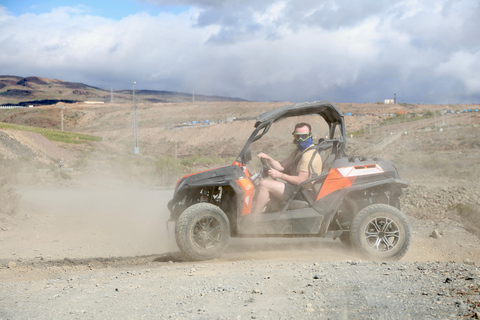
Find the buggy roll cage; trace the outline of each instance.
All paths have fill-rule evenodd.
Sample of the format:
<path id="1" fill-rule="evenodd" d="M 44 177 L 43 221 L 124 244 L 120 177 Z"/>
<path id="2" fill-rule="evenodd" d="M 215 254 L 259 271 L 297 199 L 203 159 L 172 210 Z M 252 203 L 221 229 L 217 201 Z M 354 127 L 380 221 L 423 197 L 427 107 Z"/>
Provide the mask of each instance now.
<path id="1" fill-rule="evenodd" d="M 290 117 L 297 116 L 316 114 L 320 116 L 325 120 L 329 127 L 328 141 L 335 141 L 338 145 L 338 152 L 336 156 L 340 157 L 343 155 L 346 143 L 346 138 L 344 120 L 343 114 L 329 101 L 323 100 L 324 101 L 319 101 L 303 103 L 299 103 L 292 105 L 288 105 L 281 108 L 269 111 L 264 113 L 259 116 L 255 124 L 255 128 L 256 128 L 247 141 L 236 160 L 236 161 L 244 164 L 252 158 L 248 151 L 251 144 L 264 136 L 269 130 L 273 123 L 282 119 Z M 334 140 L 334 136 L 337 126 L 340 126 L 340 137 Z"/>

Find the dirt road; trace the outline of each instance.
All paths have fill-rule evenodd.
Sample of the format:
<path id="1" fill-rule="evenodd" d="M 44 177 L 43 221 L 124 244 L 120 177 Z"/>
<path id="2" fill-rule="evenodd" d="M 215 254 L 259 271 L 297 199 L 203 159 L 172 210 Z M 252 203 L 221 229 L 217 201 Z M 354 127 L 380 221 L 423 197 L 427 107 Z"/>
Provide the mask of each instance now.
<path id="1" fill-rule="evenodd" d="M 227 251 L 220 259 L 202 262 L 184 262 L 180 256 L 173 236 L 168 236 L 165 222 L 168 218 L 166 203 L 172 195 L 172 191 L 118 187 L 106 189 L 102 187 L 22 188 L 17 191 L 22 194 L 21 214 L 3 223 L 0 233 L 0 319 L 103 319 L 107 318 L 130 319 L 254 319 L 258 318 L 343 319 L 455 319 L 465 316 L 474 316 L 480 309 L 480 241 L 449 219 L 437 224 L 409 218 L 413 232 L 413 242 L 407 255 L 399 262 L 383 262 L 365 261 L 332 239 L 233 239 Z M 434 229 L 444 235 L 437 240 L 429 236 Z"/>

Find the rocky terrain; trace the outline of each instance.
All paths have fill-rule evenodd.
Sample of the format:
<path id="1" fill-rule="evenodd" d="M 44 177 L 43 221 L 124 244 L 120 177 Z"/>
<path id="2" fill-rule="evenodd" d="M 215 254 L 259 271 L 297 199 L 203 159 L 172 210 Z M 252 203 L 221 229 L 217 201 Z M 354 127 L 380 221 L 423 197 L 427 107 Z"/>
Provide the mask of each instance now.
<path id="1" fill-rule="evenodd" d="M 173 319 L 181 318 L 210 319 L 304 318 L 373 319 L 383 318 L 400 319 L 452 319 L 478 317 L 480 294 L 480 241 L 460 224 L 447 218 L 437 222 L 409 217 L 413 238 L 410 249 L 401 262 L 367 261 L 343 246 L 338 240 L 324 239 L 233 239 L 226 253 L 218 260 L 199 262 L 185 262 L 178 252 L 172 232 L 165 225 L 168 215 L 165 205 L 172 192 L 116 185 L 105 188 L 86 187 L 50 188 L 24 187 L 19 190 L 23 199 L 20 216 L 5 223 L 1 233 L 0 304 L 0 319 L 36 318 L 99 319 L 107 317 L 126 319 L 150 318 Z"/>
<path id="2" fill-rule="evenodd" d="M 447 106 L 356 104 L 338 104 L 341 111 L 359 114 L 346 117 L 349 136 L 347 154 L 394 159 L 402 177 L 411 183 L 402 199 L 402 208 L 412 228 L 412 243 L 405 257 L 399 262 L 367 261 L 333 239 L 233 239 L 226 253 L 219 259 L 202 262 L 183 261 L 174 240 L 171 224 L 167 229 L 168 214 L 166 207 L 176 181 L 181 174 L 232 161 L 253 129 L 254 117 L 286 103 L 230 102 L 139 103 L 138 110 L 140 154 L 133 155 L 132 106 L 127 104 L 69 105 L 64 111 L 65 130 L 100 135 L 103 141 L 75 145 L 53 142 L 37 133 L 0 129 L 0 167 L 2 171 L 2 209 L 0 216 L 0 319 L 102 319 L 106 318 L 135 319 L 256 319 L 260 318 L 343 319 L 447 319 L 480 318 L 480 258 L 479 221 L 480 185 L 479 181 L 480 117 L 473 112 L 420 118 L 409 121 L 385 122 L 389 113 L 404 109 L 417 114 L 444 110 Z M 0 120 L 24 125 L 27 119 L 50 119 L 41 123 L 59 123 L 59 109 L 45 106 L 26 110 L 0 110 Z M 16 209 L 6 213 L 5 206 L 12 197 L 18 197 Z M 209 120 L 208 124 L 191 125 L 195 121 Z M 216 160 L 210 164 L 206 159 L 208 155 Z M 61 158 L 64 165 L 60 170 L 58 163 Z"/>

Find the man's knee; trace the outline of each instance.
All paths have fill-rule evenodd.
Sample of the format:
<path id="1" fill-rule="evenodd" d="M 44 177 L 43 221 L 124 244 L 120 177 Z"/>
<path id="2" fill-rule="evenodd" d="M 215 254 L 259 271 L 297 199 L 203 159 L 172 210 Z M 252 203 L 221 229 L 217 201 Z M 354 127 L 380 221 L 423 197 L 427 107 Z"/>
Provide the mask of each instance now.
<path id="1" fill-rule="evenodd" d="M 268 190 L 267 183 L 264 182 L 267 180 L 265 180 L 261 181 L 257 186 L 257 189 L 260 190 Z"/>
<path id="2" fill-rule="evenodd" d="M 265 180 L 261 181 L 258 187 L 260 187 L 259 191 L 263 190 L 267 191 L 272 195 L 278 198 L 282 198 L 285 188 L 285 184 L 282 182 L 274 180 Z"/>

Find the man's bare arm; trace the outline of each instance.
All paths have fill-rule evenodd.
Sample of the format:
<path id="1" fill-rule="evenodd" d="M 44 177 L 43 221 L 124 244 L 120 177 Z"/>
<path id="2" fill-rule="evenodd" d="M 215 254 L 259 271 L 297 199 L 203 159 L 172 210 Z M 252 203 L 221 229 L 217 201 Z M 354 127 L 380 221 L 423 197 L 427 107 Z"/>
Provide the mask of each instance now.
<path id="1" fill-rule="evenodd" d="M 293 185 L 298 185 L 303 182 L 307 180 L 309 176 L 308 172 L 302 171 L 299 172 L 298 176 L 288 175 L 274 169 L 270 169 L 268 173 L 271 178 L 276 179 L 281 179 L 288 183 L 292 184 Z"/>
<path id="2" fill-rule="evenodd" d="M 270 167 L 278 171 L 283 172 L 289 166 L 285 166 L 283 162 L 287 161 L 290 157 L 285 160 L 284 161 L 280 162 L 274 159 L 268 155 L 264 153 L 261 153 L 257 155 L 259 159 L 263 159 L 267 160 L 270 165 Z M 289 162 L 285 163 L 288 164 L 288 163 Z"/>

